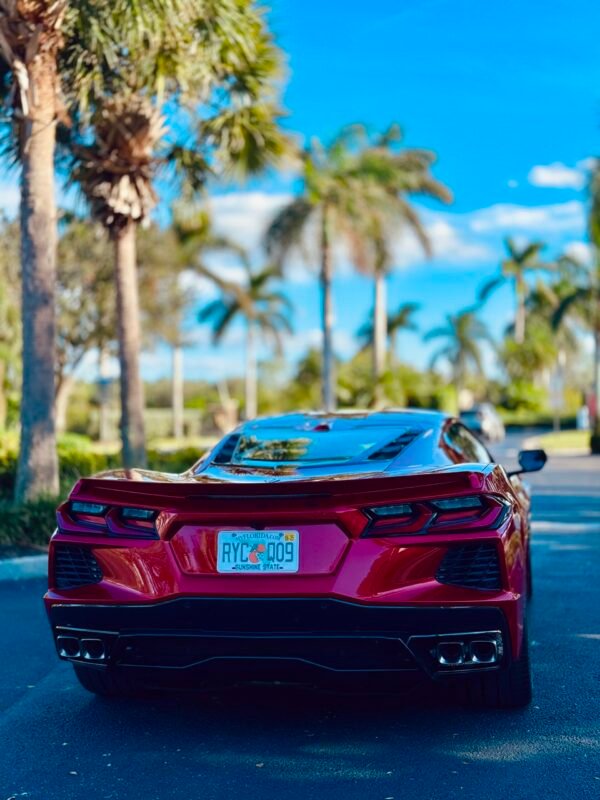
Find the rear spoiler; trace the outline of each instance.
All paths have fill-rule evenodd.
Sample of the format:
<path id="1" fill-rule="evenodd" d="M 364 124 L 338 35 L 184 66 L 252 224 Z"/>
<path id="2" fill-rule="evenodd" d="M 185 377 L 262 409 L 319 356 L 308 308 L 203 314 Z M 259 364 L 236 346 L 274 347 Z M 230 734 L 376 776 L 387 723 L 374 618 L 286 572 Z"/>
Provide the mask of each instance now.
<path id="1" fill-rule="evenodd" d="M 279 482 L 219 482 L 196 477 L 162 475 L 158 473 L 140 473 L 138 478 L 108 475 L 80 479 L 71 492 L 70 499 L 177 510 L 198 510 L 199 502 L 202 508 L 224 511 L 223 504 L 227 502 L 250 502 L 255 510 L 262 506 L 273 509 L 306 507 L 308 501 L 313 507 L 350 504 L 354 506 L 391 499 L 408 499 L 413 491 L 420 496 L 430 492 L 433 497 L 466 494 L 490 489 L 489 482 L 498 465 L 462 464 L 426 472 L 398 475 L 370 475 L 339 479 L 290 480 Z"/>

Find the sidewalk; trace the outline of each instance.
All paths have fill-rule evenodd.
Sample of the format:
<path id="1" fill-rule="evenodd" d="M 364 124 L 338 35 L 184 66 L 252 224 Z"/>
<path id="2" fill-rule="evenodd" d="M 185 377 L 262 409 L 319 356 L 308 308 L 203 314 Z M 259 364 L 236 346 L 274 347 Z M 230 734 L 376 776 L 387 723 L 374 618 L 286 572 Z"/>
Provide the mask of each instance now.
<path id="1" fill-rule="evenodd" d="M 0 548 L 0 582 L 43 577 L 47 574 L 48 555 L 42 548 L 7 546 Z"/>

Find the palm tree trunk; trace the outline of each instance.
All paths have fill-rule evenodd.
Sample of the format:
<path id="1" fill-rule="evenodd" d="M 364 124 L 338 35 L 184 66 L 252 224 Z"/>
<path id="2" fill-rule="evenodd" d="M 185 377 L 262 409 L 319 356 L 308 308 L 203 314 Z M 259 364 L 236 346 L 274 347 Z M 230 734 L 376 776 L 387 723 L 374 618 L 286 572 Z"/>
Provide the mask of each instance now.
<path id="1" fill-rule="evenodd" d="M 55 86 L 56 64 L 53 57 L 38 57 L 29 64 L 30 95 L 34 102 L 23 124 L 23 144 L 21 186 L 21 235 L 23 362 L 20 451 L 16 478 L 15 497 L 17 501 L 33 499 L 42 495 L 57 495 L 59 489 L 54 410 L 55 322 L 56 242 L 56 211 L 54 189 L 55 105 Z"/>
<path id="2" fill-rule="evenodd" d="M 246 347 L 246 365 L 245 388 L 245 419 L 254 419 L 257 415 L 257 364 L 255 344 L 255 332 L 253 323 L 249 320 L 248 325 Z"/>
<path id="3" fill-rule="evenodd" d="M 175 439 L 181 439 L 184 434 L 184 399 L 183 364 L 183 349 L 179 346 L 174 346 L 172 352 L 172 403 L 173 425 L 173 435 Z"/>
<path id="4" fill-rule="evenodd" d="M 136 225 L 131 220 L 127 225 L 114 233 L 115 245 L 115 272 L 116 276 L 121 398 L 121 431 L 123 464 L 126 468 L 146 466 L 144 419 L 144 396 L 139 364 L 140 334 L 139 305 L 136 260 Z"/>
<path id="5" fill-rule="evenodd" d="M 374 390 L 374 405 L 379 408 L 384 402 L 384 394 L 382 380 L 385 369 L 386 356 L 387 324 L 386 274 L 383 269 L 377 268 L 375 272 L 374 289 L 373 356 Z"/>
<path id="6" fill-rule="evenodd" d="M 515 342 L 519 344 L 523 344 L 525 339 L 525 321 L 526 316 L 525 301 L 525 286 L 523 278 L 517 275 L 515 284 L 516 298 L 515 333 Z"/>
<path id="7" fill-rule="evenodd" d="M 336 406 L 335 391 L 335 369 L 333 349 L 333 332 L 334 318 L 332 288 L 332 259 L 329 226 L 328 209 L 324 206 L 321 224 L 321 271 L 320 275 L 322 310 L 323 353 L 322 374 L 322 399 L 324 410 L 328 412 L 334 411 Z"/>
<path id="8" fill-rule="evenodd" d="M 597 312 L 599 319 L 596 326 L 595 335 L 594 360 L 594 378 L 595 412 L 591 424 L 592 435 L 591 438 L 591 452 L 594 454 L 600 454 L 600 303 L 599 301 Z"/>

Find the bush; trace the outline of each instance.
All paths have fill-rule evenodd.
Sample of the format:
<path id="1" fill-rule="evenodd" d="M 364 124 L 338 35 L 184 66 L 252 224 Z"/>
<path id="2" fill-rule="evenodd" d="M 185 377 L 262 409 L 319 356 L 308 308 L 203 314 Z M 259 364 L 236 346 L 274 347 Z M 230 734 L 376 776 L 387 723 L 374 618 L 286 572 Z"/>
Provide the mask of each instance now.
<path id="1" fill-rule="evenodd" d="M 506 386 L 500 398 L 501 405 L 509 411 L 518 411 L 539 413 L 547 410 L 548 406 L 548 394 L 546 389 L 528 380 L 514 380 Z"/>
<path id="2" fill-rule="evenodd" d="M 115 468 L 120 465 L 120 456 L 94 452 L 81 436 L 77 438 L 80 442 L 75 443 L 73 439 L 60 442 L 58 448 L 61 494 L 67 493 L 71 487 L 79 478 L 109 469 Z M 13 494 L 17 468 L 18 452 L 16 448 L 0 449 L 0 498 L 10 499 Z"/>
<path id="3" fill-rule="evenodd" d="M 30 544 L 46 545 L 56 526 L 56 507 L 59 501 L 55 498 L 45 498 L 19 505 L 15 505 L 7 501 L 0 501 L 0 544 L 4 545 L 9 544 L 25 545 Z"/>
<path id="4" fill-rule="evenodd" d="M 189 447 L 171 451 L 161 451 L 152 449 L 148 450 L 148 468 L 159 472 L 180 473 L 185 472 L 197 462 L 203 451 L 193 447 Z"/>

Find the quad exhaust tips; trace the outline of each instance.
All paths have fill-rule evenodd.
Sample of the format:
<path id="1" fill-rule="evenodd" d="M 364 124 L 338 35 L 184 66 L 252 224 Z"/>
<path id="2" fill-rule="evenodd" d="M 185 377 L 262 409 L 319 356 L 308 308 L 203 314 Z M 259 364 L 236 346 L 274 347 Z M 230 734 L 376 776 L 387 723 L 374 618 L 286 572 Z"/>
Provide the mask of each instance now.
<path id="1" fill-rule="evenodd" d="M 498 663 L 500 659 L 499 650 L 497 641 L 482 639 L 467 642 L 457 641 L 459 640 L 438 642 L 436 656 L 438 663 L 442 666 L 459 666 L 465 664 L 485 664 L 490 665 Z"/>
<path id="2" fill-rule="evenodd" d="M 59 655 L 63 658 L 70 659 L 80 659 L 93 662 L 102 662 L 107 660 L 107 650 L 105 642 L 101 639 L 88 637 L 84 638 L 79 638 L 75 636 L 65 635 L 58 635 L 56 638 L 56 643 Z"/>
<path id="3" fill-rule="evenodd" d="M 414 636 L 410 638 L 407 644 L 414 656 L 429 672 L 438 673 L 445 673 L 466 671 L 496 667 L 502 662 L 504 655 L 503 637 L 501 631 L 480 631 L 419 636 Z"/>

